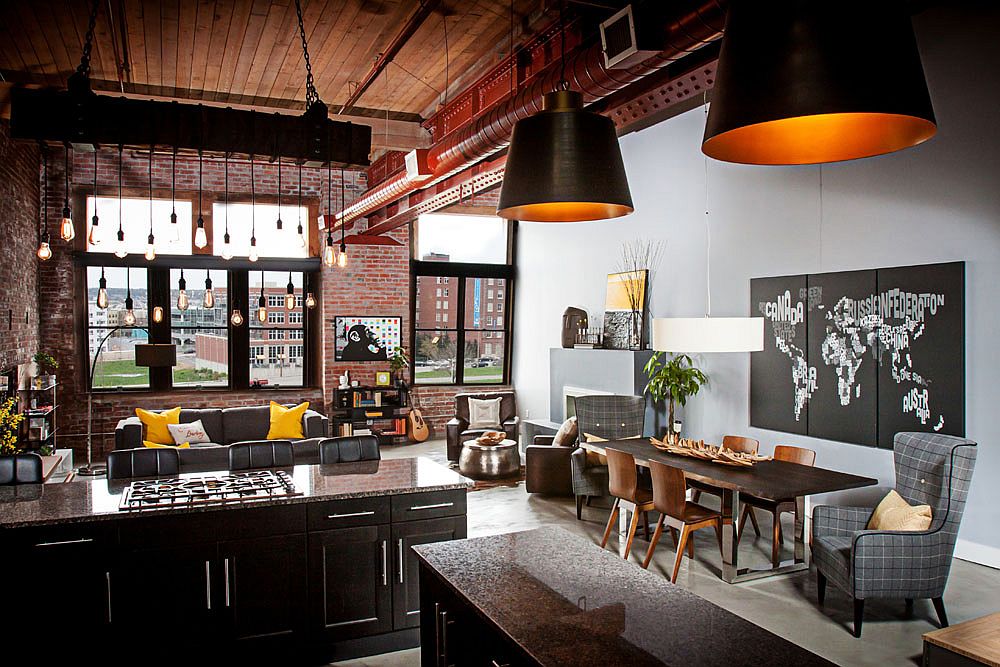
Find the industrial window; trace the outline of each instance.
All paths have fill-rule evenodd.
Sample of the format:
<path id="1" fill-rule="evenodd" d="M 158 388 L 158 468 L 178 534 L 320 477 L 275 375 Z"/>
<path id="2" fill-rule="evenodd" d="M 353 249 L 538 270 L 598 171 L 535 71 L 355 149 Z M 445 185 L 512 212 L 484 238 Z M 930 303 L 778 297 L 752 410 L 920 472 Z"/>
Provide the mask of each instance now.
<path id="1" fill-rule="evenodd" d="M 146 249 L 151 220 L 156 252 L 161 255 L 190 255 L 192 251 L 192 203 L 186 200 L 153 199 L 137 197 L 121 199 L 121 209 L 118 197 L 109 197 L 88 195 L 86 199 L 87 221 L 91 220 L 96 211 L 99 217 L 99 224 L 96 228 L 96 244 L 92 243 L 88 233 L 87 251 L 93 253 L 114 253 L 118 248 L 119 212 L 126 252 L 142 256 Z M 172 211 L 176 212 L 178 223 L 170 223 Z"/>
<path id="2" fill-rule="evenodd" d="M 184 273 L 186 306 L 182 309 L 179 289 L 181 274 L 180 269 L 169 269 L 170 298 L 170 341 L 176 345 L 177 364 L 173 369 L 173 387 L 189 386 L 224 387 L 229 385 L 228 275 L 227 271 L 188 271 Z M 206 279 L 211 279 L 212 298 L 206 303 Z"/>
<path id="3" fill-rule="evenodd" d="M 225 235 L 228 229 L 230 240 L 229 252 L 236 257 L 248 257 L 250 253 L 250 242 L 251 234 L 255 235 L 257 252 L 260 257 L 304 258 L 309 256 L 308 242 L 309 216 L 307 207 L 281 205 L 280 209 L 283 228 L 278 230 L 275 223 L 279 210 L 277 205 L 257 203 L 253 206 L 249 203 L 215 203 L 212 210 L 213 220 L 213 252 L 219 256 L 223 255 Z M 297 234 L 298 222 L 300 215 L 305 233 L 301 236 Z"/>
<path id="4" fill-rule="evenodd" d="M 148 295 L 146 270 L 139 268 L 128 270 L 119 267 L 105 269 L 103 274 L 106 282 L 107 308 L 96 308 L 102 271 L 101 267 L 89 267 L 87 271 L 88 285 L 88 309 L 87 332 L 88 358 L 94 370 L 92 387 L 105 389 L 150 387 L 149 368 L 135 366 L 135 345 L 149 342 L 147 313 Z M 126 299 L 129 292 L 132 299 L 134 322 L 127 318 Z"/>
<path id="5" fill-rule="evenodd" d="M 290 310 L 285 309 L 285 299 L 289 277 L 288 273 L 265 271 L 249 271 L 248 278 L 251 309 L 250 318 L 250 341 L 251 345 L 250 374 L 251 386 L 304 386 L 304 348 L 301 344 L 285 345 L 293 340 L 300 341 L 304 338 L 304 306 L 300 299 L 293 299 L 294 307 Z M 255 305 L 261 293 L 265 294 L 265 301 L 268 305 L 265 321 L 260 323 Z M 294 293 L 301 292 L 304 278 L 302 273 L 292 272 L 291 277 Z M 276 299 L 277 307 L 271 308 L 272 296 Z"/>

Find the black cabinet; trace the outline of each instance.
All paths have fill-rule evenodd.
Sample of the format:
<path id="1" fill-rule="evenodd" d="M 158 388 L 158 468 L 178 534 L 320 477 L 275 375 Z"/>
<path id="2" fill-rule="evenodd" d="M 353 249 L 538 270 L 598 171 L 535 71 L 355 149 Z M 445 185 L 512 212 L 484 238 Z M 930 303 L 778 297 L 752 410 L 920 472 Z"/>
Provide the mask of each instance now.
<path id="1" fill-rule="evenodd" d="M 310 616 L 313 629 L 328 639 L 336 640 L 353 638 L 383 633 L 392 629 L 392 602 L 390 582 L 390 527 L 383 524 L 314 532 L 309 535 Z"/>
<path id="2" fill-rule="evenodd" d="M 411 548 L 418 545 L 466 538 L 466 521 L 464 516 L 406 522 L 392 525 L 392 540 L 394 547 L 393 608 L 393 624 L 396 629 L 420 626 L 419 563 Z"/>

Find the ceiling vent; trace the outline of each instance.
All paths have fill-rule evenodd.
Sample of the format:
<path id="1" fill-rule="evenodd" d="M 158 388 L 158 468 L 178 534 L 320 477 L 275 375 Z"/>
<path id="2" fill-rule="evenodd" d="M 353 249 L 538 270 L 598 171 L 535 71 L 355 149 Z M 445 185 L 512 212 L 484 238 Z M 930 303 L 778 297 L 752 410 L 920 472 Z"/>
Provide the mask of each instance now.
<path id="1" fill-rule="evenodd" d="M 657 35 L 655 30 L 644 30 L 637 24 L 633 7 L 630 3 L 599 26 L 606 69 L 627 69 L 652 57 L 663 50 L 662 35 Z"/>

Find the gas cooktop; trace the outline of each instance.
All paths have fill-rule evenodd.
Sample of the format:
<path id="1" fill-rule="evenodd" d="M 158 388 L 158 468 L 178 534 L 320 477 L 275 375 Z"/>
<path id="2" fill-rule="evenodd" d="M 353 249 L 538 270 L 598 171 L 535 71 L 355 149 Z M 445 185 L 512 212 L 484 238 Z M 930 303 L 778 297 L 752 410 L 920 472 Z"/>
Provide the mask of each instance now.
<path id="1" fill-rule="evenodd" d="M 119 505 L 121 511 L 160 509 L 205 504 L 238 503 L 301 495 L 295 488 L 290 475 L 285 471 L 261 470 L 226 474 L 150 480 L 135 480 L 124 489 Z"/>

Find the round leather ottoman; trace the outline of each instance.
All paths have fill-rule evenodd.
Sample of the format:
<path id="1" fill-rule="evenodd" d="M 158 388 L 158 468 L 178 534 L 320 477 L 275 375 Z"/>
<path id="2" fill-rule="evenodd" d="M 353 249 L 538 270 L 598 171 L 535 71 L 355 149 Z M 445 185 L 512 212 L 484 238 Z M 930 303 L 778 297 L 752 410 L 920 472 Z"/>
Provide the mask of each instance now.
<path id="1" fill-rule="evenodd" d="M 459 470 L 463 475 L 475 479 L 500 479 L 517 476 L 520 472 L 520 456 L 516 441 L 507 439 L 496 445 L 481 445 L 474 440 L 464 441 L 459 460 Z"/>

